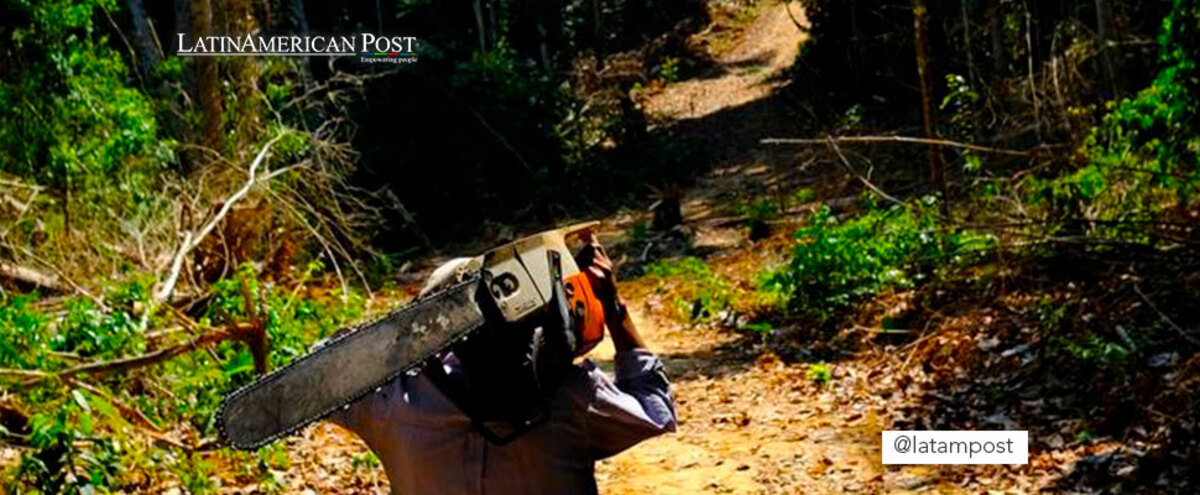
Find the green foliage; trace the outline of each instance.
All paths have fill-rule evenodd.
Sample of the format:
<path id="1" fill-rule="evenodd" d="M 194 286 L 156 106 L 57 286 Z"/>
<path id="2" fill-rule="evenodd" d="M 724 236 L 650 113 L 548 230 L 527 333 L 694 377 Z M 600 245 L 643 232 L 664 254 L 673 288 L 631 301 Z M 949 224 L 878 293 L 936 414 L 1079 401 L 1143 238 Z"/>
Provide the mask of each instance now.
<path id="1" fill-rule="evenodd" d="M 770 221 L 776 220 L 782 216 L 783 210 L 776 202 L 767 197 L 751 203 L 739 202 L 735 208 L 736 214 L 746 217 L 745 223 L 749 228 L 749 237 L 753 240 L 765 238 L 770 234 Z"/>
<path id="2" fill-rule="evenodd" d="M 1096 233 L 1104 236 L 1123 237 L 1136 241 L 1144 240 L 1136 229 L 1130 229 L 1128 221 L 1152 219 L 1174 206 L 1194 204 L 1200 177 L 1200 124 L 1195 117 L 1200 111 L 1200 57 L 1194 48 L 1200 44 L 1200 2 L 1193 0 L 1175 0 L 1170 14 L 1165 18 L 1159 39 L 1161 68 L 1152 84 L 1134 97 L 1110 104 L 1111 111 L 1092 132 L 1084 146 L 1089 159 L 1083 167 L 1049 181 L 1030 180 L 1036 185 L 1034 201 L 1050 208 L 1052 213 L 1085 216 L 1090 219 L 1115 221 L 1114 226 L 1099 228 Z"/>
<path id="3" fill-rule="evenodd" d="M 12 398 L 31 411 L 29 438 L 32 446 L 12 472 L 11 483 L 0 488 L 15 492 L 35 489 L 45 493 L 130 490 L 120 473 L 137 467 L 153 473 L 165 468 L 191 493 L 209 493 L 217 489 L 211 461 L 203 456 L 145 445 L 110 401 L 98 393 L 53 382 L 31 387 L 11 387 L 4 381 L 5 390 L 13 390 Z M 67 299 L 61 311 L 47 312 L 33 305 L 31 296 L 11 296 L 0 300 L 0 367 L 53 371 L 77 364 L 78 360 L 103 361 L 145 353 L 146 337 L 137 332 L 137 318 L 126 307 L 145 301 L 147 287 L 135 281 L 109 289 L 105 303 L 112 309 L 105 312 L 90 298 Z M 187 353 L 146 370 L 109 378 L 91 385 L 133 407 L 155 424 L 191 424 L 200 438 L 213 435 L 214 414 L 224 395 L 253 378 L 253 360 L 242 343 L 227 341 L 210 350 Z M 246 293 L 257 315 L 264 319 L 271 343 L 271 366 L 282 366 L 337 329 L 363 315 L 365 300 L 355 291 L 345 297 L 312 297 L 302 284 L 291 290 L 260 280 L 252 265 L 246 264 L 233 277 L 215 283 L 209 310 L 200 322 L 203 327 L 247 320 Z M 285 469 L 290 462 L 284 448 L 268 446 L 245 463 L 270 491 L 270 470 Z M 298 277 L 302 282 L 316 277 L 325 268 L 314 261 Z M 143 391 L 129 392 L 126 379 L 138 382 Z"/>
<path id="4" fill-rule="evenodd" d="M 25 294 L 0 299 L 0 366 L 27 369 L 59 369 L 67 365 L 63 355 L 85 358 L 113 357 L 120 354 L 138 352 L 143 349 L 144 340 L 136 331 L 136 320 L 127 310 L 100 311 L 90 299 L 77 298 L 65 301 L 65 311 L 57 318 L 50 317 L 32 305 L 33 299 Z"/>
<path id="5" fill-rule="evenodd" d="M 806 187 L 801 187 L 794 192 L 792 196 L 791 201 L 795 204 L 801 205 L 813 201 L 817 198 L 816 192 L 812 188 Z"/>
<path id="6" fill-rule="evenodd" d="M 204 494 L 215 493 L 218 486 L 213 473 L 213 463 L 198 453 L 190 453 L 180 456 L 177 462 L 172 466 L 172 470 L 178 477 L 181 483 L 188 493 L 199 495 Z"/>
<path id="7" fill-rule="evenodd" d="M 10 297 L 6 295 L 0 308 L 0 366 L 23 368 L 40 367 L 43 363 L 38 360 L 43 358 L 49 346 L 49 337 L 47 329 L 48 319 L 39 311 L 31 307 L 34 298 L 27 296 L 16 296 Z"/>
<path id="8" fill-rule="evenodd" d="M 650 230 L 650 223 L 646 221 L 639 221 L 632 224 L 627 231 L 627 238 L 630 243 L 634 245 L 644 245 L 649 240 Z"/>
<path id="9" fill-rule="evenodd" d="M 965 77 L 955 74 L 948 74 L 946 77 L 947 91 L 938 108 L 949 116 L 946 120 L 952 131 L 952 135 L 962 139 L 973 140 L 977 131 L 977 123 L 980 119 L 978 105 L 981 98 L 978 92 L 971 87 Z"/>
<path id="10" fill-rule="evenodd" d="M 759 322 L 755 322 L 747 323 L 738 327 L 738 330 L 757 338 L 760 342 L 765 343 L 771 336 L 774 332 L 774 327 L 770 321 L 761 321 Z"/>
<path id="11" fill-rule="evenodd" d="M 169 149 L 158 144 L 157 125 L 150 100 L 129 85 L 130 74 L 118 53 L 108 46 L 107 38 L 97 35 L 93 20 L 98 9 L 117 10 L 118 2 L 111 0 L 32 2 L 25 0 L 7 1 L 6 13 L 20 20 L 2 44 L 7 66 L 0 76 L 0 170 L 33 179 L 58 189 L 99 190 L 117 192 L 127 206 L 145 200 L 149 190 L 149 174 L 169 158 Z"/>
<path id="12" fill-rule="evenodd" d="M 1057 336 L 1051 346 L 1057 346 L 1066 352 L 1075 361 L 1102 368 L 1113 368 L 1127 363 L 1133 351 L 1120 343 L 1105 339 L 1096 335 L 1090 335 L 1082 342 L 1077 342 Z"/>
<path id="13" fill-rule="evenodd" d="M 733 289 L 729 282 L 719 275 L 714 273 L 704 260 L 694 257 L 682 257 L 655 262 L 645 268 L 645 276 L 657 279 L 662 283 L 669 283 L 674 294 L 677 309 L 682 317 L 694 322 L 707 321 L 732 304 L 734 295 Z"/>
<path id="14" fill-rule="evenodd" d="M 31 416 L 29 427 L 29 443 L 35 450 L 23 453 L 14 481 L 45 493 L 83 493 L 108 490 L 114 485 L 120 471 L 120 460 L 123 450 L 119 442 L 98 436 L 103 431 L 118 432 L 129 426 L 113 406 L 102 397 L 80 390 L 72 390 L 48 405 L 43 412 Z M 76 451 L 79 442 L 90 443 L 90 448 L 84 451 Z"/>
<path id="15" fill-rule="evenodd" d="M 1141 349 L 1147 346 L 1151 339 L 1160 330 L 1152 326 L 1142 325 L 1135 318 L 1119 323 L 1106 322 L 1102 325 L 1089 325 L 1070 317 L 1071 312 L 1078 310 L 1078 302 L 1057 303 L 1044 299 L 1033 308 L 1033 316 L 1044 331 L 1050 336 L 1047 351 L 1057 361 L 1120 375 L 1126 374 L 1130 366 L 1135 365 L 1136 357 Z"/>
<path id="16" fill-rule="evenodd" d="M 758 322 L 748 323 L 739 327 L 739 330 L 761 335 L 765 335 L 771 333 L 774 329 L 773 325 L 769 322 Z"/>
<path id="17" fill-rule="evenodd" d="M 797 243 L 793 250 L 791 262 L 787 266 L 763 274 L 759 281 L 760 290 L 781 295 L 791 310 L 826 319 L 860 301 L 890 287 L 910 287 L 928 278 L 937 263 L 962 261 L 969 254 L 992 244 L 989 237 L 961 231 L 942 232 L 931 200 L 886 208 L 870 206 L 861 215 L 847 220 L 839 220 L 828 207 L 822 207 L 812 218 L 811 224 L 795 232 Z"/>
<path id="18" fill-rule="evenodd" d="M 377 468 L 380 464 L 380 461 L 374 452 L 366 451 L 352 456 L 351 463 L 352 467 L 357 470 L 359 469 L 368 470 Z"/>
<path id="19" fill-rule="evenodd" d="M 84 357 L 110 357 L 124 353 L 139 353 L 144 343 L 137 334 L 137 322 L 131 314 L 123 310 L 106 313 L 99 311 L 91 300 L 76 299 L 68 302 L 66 317 L 60 321 L 61 328 L 54 336 L 51 347 L 57 351 L 72 352 Z"/>
<path id="20" fill-rule="evenodd" d="M 652 72 L 665 82 L 669 83 L 678 82 L 681 77 L 680 59 L 678 57 L 668 56 L 663 59 L 655 68 Z"/>
<path id="21" fill-rule="evenodd" d="M 809 364 L 806 374 L 807 378 L 819 386 L 823 387 L 829 384 L 832 379 L 832 373 L 827 364 L 823 363 Z"/>

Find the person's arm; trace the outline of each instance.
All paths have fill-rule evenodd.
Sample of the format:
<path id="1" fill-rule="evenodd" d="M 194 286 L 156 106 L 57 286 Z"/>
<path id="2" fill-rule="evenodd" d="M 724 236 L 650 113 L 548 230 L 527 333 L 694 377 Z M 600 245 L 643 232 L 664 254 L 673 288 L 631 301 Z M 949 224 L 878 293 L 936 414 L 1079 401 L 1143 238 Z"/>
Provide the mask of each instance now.
<path id="1" fill-rule="evenodd" d="M 589 245 L 581 254 L 578 264 L 586 269 L 593 287 L 605 310 L 606 323 L 616 351 L 614 362 L 617 378 L 615 383 L 593 365 L 587 370 L 593 385 L 593 392 L 588 408 L 588 436 L 592 453 L 595 458 L 611 456 L 646 439 L 676 429 L 676 416 L 669 383 L 662 363 L 657 356 L 648 350 L 625 305 L 618 295 L 612 262 L 593 236 Z"/>
<path id="2" fill-rule="evenodd" d="M 624 302 L 617 296 L 615 303 L 609 304 L 610 308 L 606 313 L 606 325 L 613 341 L 614 347 L 618 353 L 640 348 L 645 350 L 646 344 L 638 332 Z"/>

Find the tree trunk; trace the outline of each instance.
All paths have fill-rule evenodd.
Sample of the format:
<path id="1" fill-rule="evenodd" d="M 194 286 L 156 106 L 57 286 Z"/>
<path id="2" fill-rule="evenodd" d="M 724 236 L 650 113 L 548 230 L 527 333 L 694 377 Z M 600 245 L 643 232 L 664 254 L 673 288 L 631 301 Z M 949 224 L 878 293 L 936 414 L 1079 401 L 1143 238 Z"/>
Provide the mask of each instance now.
<path id="1" fill-rule="evenodd" d="M 913 0 L 914 28 L 914 35 L 917 67 L 920 81 L 922 114 L 924 123 L 924 134 L 927 139 L 937 139 L 935 128 L 927 49 L 925 18 L 926 14 L 926 8 L 924 0 Z M 942 212 L 944 219 L 949 219 L 948 196 L 947 185 L 945 175 L 945 165 L 940 152 L 940 147 L 935 144 L 930 144 L 930 160 L 931 182 L 942 198 Z"/>
<path id="2" fill-rule="evenodd" d="M 375 10 L 377 26 L 376 31 L 379 35 L 383 35 L 383 18 L 380 0 L 375 0 Z"/>
<path id="3" fill-rule="evenodd" d="M 473 0 L 472 5 L 479 39 L 480 51 L 483 52 L 487 50 L 486 35 L 485 23 L 484 22 L 482 10 L 482 0 Z"/>
<path id="4" fill-rule="evenodd" d="M 222 106 L 219 83 L 218 67 L 214 58 L 208 57 L 195 57 L 194 64 L 196 87 L 196 100 L 199 104 L 202 118 L 202 126 L 201 145 L 218 152 L 222 152 L 222 126 L 221 122 Z M 192 20 L 192 33 L 194 37 L 210 36 L 213 32 L 213 12 L 209 0 L 192 0 L 191 16 Z"/>
<path id="5" fill-rule="evenodd" d="M 149 27 L 143 0 L 126 0 L 134 30 L 134 38 L 137 49 L 141 74 L 144 80 L 149 80 L 154 73 L 160 60 L 158 51 Z"/>
<path id="6" fill-rule="evenodd" d="M 1108 18 L 1107 9 L 1104 0 L 1095 0 L 1096 20 L 1096 44 L 1105 84 L 1105 88 L 1111 92 L 1110 97 L 1116 97 L 1118 90 L 1116 83 L 1115 69 L 1111 50 L 1108 45 Z"/>
<path id="7" fill-rule="evenodd" d="M 190 10 L 189 0 L 174 0 L 174 20 L 175 24 L 174 33 L 190 33 L 192 28 Z M 178 46 L 178 36 L 170 36 L 171 52 L 178 52 L 182 47 Z"/>
<path id="8" fill-rule="evenodd" d="M 1034 71 L 1036 50 L 1033 43 L 1034 31 L 1032 20 L 1033 17 L 1028 0 L 1024 1 L 1025 31 L 1025 37 L 1027 57 L 1027 76 L 1031 99 L 1033 106 L 1035 123 L 1034 121 L 1034 127 L 1038 142 L 1043 142 L 1041 120 L 1040 99 Z"/>
<path id="9" fill-rule="evenodd" d="M 304 0 L 288 0 L 288 7 L 294 23 L 299 35 L 303 37 L 309 35 L 309 27 L 305 7 Z"/>
<path id="10" fill-rule="evenodd" d="M 231 117 L 225 124 L 232 137 L 233 152 L 246 152 L 262 139 L 263 126 L 262 117 L 265 113 L 257 87 L 258 70 L 257 57 L 242 56 L 232 58 L 226 63 L 227 71 L 224 79 L 233 86 L 236 98 L 230 103 L 234 106 L 229 113 Z M 223 0 L 223 13 L 224 19 L 222 31 L 234 33 L 253 33 L 258 31 L 257 20 L 254 15 L 253 0 Z"/>
<path id="11" fill-rule="evenodd" d="M 961 19 L 963 24 L 966 61 L 967 65 L 967 78 L 968 84 L 974 88 L 976 83 L 975 66 L 973 56 L 973 46 L 971 34 L 971 28 L 970 18 L 968 10 L 968 0 L 960 0 Z"/>
<path id="12" fill-rule="evenodd" d="M 1003 7 L 999 0 L 991 0 L 991 4 L 988 9 L 988 28 L 991 41 L 991 53 L 993 65 L 992 70 L 992 80 L 998 80 L 1003 76 L 1007 68 L 1007 62 L 1005 50 Z"/>
<path id="13" fill-rule="evenodd" d="M 684 192 L 682 187 L 675 184 L 666 184 L 658 193 L 658 202 L 654 209 L 654 213 L 652 225 L 655 230 L 662 231 L 668 231 L 679 225 L 683 225 L 682 204 L 682 200 Z"/>
<path id="14" fill-rule="evenodd" d="M 191 126 L 184 126 L 182 117 L 191 107 L 192 98 L 173 94 L 170 99 L 170 109 L 171 117 L 168 121 L 170 134 L 183 143 L 195 143 L 199 141 Z M 174 12 L 174 26 L 173 33 L 191 33 L 192 25 L 190 6 L 190 0 L 173 0 Z M 186 95 L 196 95 L 196 73 L 192 70 L 184 70 L 182 77 L 182 86 Z M 188 171 L 199 156 L 194 152 L 184 151 L 178 155 L 180 160 L 180 170 Z M 179 39 L 177 35 L 167 36 L 169 53 L 178 53 L 183 47 L 179 46 Z"/>
<path id="15" fill-rule="evenodd" d="M 310 27 L 308 22 L 304 0 L 288 0 L 287 7 L 293 20 L 293 25 L 299 36 L 304 37 L 308 36 L 310 32 Z M 314 76 L 319 76 L 326 67 L 321 64 L 325 62 L 321 57 L 306 57 L 306 61 L 300 65 L 305 77 L 303 79 L 306 85 L 310 82 Z"/>

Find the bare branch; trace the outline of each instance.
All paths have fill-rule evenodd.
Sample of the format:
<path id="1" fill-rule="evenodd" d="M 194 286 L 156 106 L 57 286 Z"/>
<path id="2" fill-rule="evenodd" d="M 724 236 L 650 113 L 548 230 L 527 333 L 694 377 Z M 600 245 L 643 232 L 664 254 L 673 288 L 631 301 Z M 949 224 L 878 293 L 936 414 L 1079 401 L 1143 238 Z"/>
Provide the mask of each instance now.
<path id="1" fill-rule="evenodd" d="M 84 364 L 56 372 L 21 369 L 0 369 L 0 376 L 30 377 L 23 385 L 32 385 L 49 378 L 56 378 L 68 381 L 81 374 L 100 374 L 126 371 L 155 364 L 194 350 L 216 344 L 232 338 L 241 339 L 254 331 L 253 325 L 238 322 L 220 330 L 213 331 L 177 345 L 160 349 L 141 355 L 100 362 Z"/>
<path id="2" fill-rule="evenodd" d="M 1135 292 L 1147 305 L 1151 309 L 1159 315 L 1161 320 L 1174 330 L 1183 338 L 1190 343 L 1194 345 L 1200 346 L 1200 340 L 1194 337 L 1176 323 L 1158 308 L 1155 304 L 1141 289 L 1137 283 L 1132 285 Z"/>
<path id="3" fill-rule="evenodd" d="M 1068 148 L 1069 144 L 1044 144 L 1025 150 L 1018 150 L 990 147 L 942 139 L 934 139 L 905 136 L 889 135 L 891 136 L 842 136 L 822 139 L 780 138 L 768 138 L 760 140 L 760 144 L 787 144 L 810 145 L 827 144 L 829 139 L 840 144 L 902 143 L 925 145 L 937 145 L 957 148 L 984 153 L 1012 156 L 1028 157 L 1053 150 Z"/>
<path id="4" fill-rule="evenodd" d="M 160 302 L 168 300 L 173 292 L 185 260 L 192 250 L 196 248 L 205 237 L 222 221 L 232 208 L 234 204 L 244 198 L 259 180 L 256 175 L 258 167 L 263 163 L 270 149 L 285 134 L 281 133 L 273 138 L 264 145 L 250 165 L 248 172 L 248 179 L 241 189 L 225 200 L 220 210 L 197 232 L 188 232 L 176 253 L 174 257 L 167 277 L 154 295 L 154 300 Z M 267 173 L 266 178 L 275 177 L 275 173 Z"/>
<path id="5" fill-rule="evenodd" d="M 898 205 L 904 205 L 902 201 L 890 195 L 875 185 L 864 176 L 855 170 L 850 163 L 837 144 L 831 136 L 826 137 L 827 142 L 839 158 L 842 165 L 849 173 L 853 175 L 866 187 L 884 199 Z"/>
<path id="6" fill-rule="evenodd" d="M 789 7 L 790 3 L 788 1 L 784 1 L 782 7 L 784 9 L 792 23 L 796 26 L 796 28 L 802 32 L 806 32 L 808 31 L 806 27 L 802 25 L 800 21 L 794 16 Z"/>
<path id="7" fill-rule="evenodd" d="M 0 261 L 0 278 L 4 278 L 21 282 L 57 292 L 69 292 L 69 290 L 61 284 L 56 276 L 44 273 L 32 268 L 15 264 L 7 261 Z"/>

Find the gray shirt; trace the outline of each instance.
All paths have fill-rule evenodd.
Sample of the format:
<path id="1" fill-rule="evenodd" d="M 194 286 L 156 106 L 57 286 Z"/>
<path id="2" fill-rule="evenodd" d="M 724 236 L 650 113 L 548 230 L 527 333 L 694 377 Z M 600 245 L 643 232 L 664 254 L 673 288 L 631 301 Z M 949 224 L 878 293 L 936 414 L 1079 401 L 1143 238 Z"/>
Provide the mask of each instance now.
<path id="1" fill-rule="evenodd" d="M 472 426 L 468 418 L 423 375 L 400 378 L 330 418 L 362 438 L 381 460 L 394 494 L 460 493 L 481 495 L 595 493 L 594 461 L 616 454 L 645 439 L 674 430 L 677 421 L 662 362 L 646 349 L 636 349 L 615 354 L 616 382 L 589 360 L 573 368 L 570 376 L 551 402 L 550 420 L 502 447 L 489 444 Z M 458 370 L 450 366 L 451 377 Z"/>

